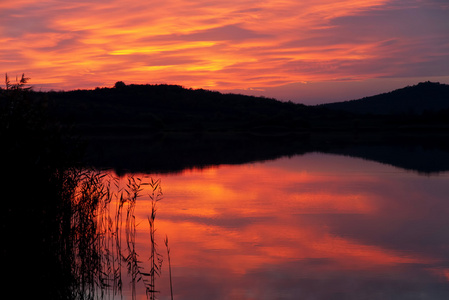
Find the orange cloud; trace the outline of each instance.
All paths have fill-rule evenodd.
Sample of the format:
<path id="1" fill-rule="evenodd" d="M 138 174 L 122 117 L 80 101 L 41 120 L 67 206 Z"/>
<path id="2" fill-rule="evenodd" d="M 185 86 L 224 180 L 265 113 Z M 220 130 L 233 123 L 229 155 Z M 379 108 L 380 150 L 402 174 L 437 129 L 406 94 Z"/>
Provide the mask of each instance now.
<path id="1" fill-rule="evenodd" d="M 415 37 L 405 29 L 400 33 L 377 32 L 371 25 L 380 19 L 394 28 L 395 20 L 385 19 L 391 11 L 414 10 L 414 6 L 399 7 L 386 0 L 347 0 L 343 1 L 321 0 L 312 2 L 284 1 L 231 1 L 221 2 L 199 1 L 167 1 L 159 2 L 135 1 L 128 3 L 121 1 L 97 1 L 93 4 L 87 1 L 57 2 L 23 0 L 0 4 L 0 39 L 2 46 L 0 53 L 0 69 L 13 74 L 27 72 L 35 86 L 55 89 L 92 88 L 98 85 L 112 85 L 118 80 L 133 83 L 174 83 L 192 87 L 201 87 L 217 89 L 234 89 L 265 88 L 305 81 L 323 81 L 341 78 L 370 78 L 392 76 L 402 72 L 398 62 L 392 63 L 393 59 L 404 58 L 410 44 L 416 43 L 419 54 L 409 61 L 415 65 L 428 58 L 430 52 L 444 60 L 446 51 L 434 49 L 424 48 L 421 36 Z M 436 33 L 439 41 L 445 35 L 442 28 Z M 402 36 L 406 38 L 400 43 L 387 43 Z M 426 13 L 432 13 L 437 8 L 427 7 Z M 352 18 L 357 18 L 353 23 L 346 23 Z M 362 33 L 358 28 L 369 28 Z"/>

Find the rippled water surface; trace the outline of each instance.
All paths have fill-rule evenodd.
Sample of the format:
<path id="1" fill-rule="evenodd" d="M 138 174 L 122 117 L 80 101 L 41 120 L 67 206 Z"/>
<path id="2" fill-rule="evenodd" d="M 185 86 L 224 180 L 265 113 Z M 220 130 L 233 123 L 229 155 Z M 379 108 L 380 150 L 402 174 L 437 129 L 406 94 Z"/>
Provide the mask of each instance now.
<path id="1" fill-rule="evenodd" d="M 146 182 L 150 177 L 161 178 L 164 199 L 157 203 L 156 237 L 159 253 L 163 256 L 162 275 L 155 280 L 159 299 L 170 299 L 167 255 L 163 239 L 168 236 L 170 250 L 174 299 L 449 299 L 449 173 L 423 175 L 374 162 L 343 156 L 311 153 L 305 155 L 242 165 L 225 165 L 198 170 L 188 170 L 178 174 L 134 174 Z M 148 218 L 151 209 L 148 186 L 144 186 L 135 209 L 137 229 L 136 245 L 144 266 L 149 255 Z M 138 287 L 139 297 L 145 297 L 144 289 Z"/>

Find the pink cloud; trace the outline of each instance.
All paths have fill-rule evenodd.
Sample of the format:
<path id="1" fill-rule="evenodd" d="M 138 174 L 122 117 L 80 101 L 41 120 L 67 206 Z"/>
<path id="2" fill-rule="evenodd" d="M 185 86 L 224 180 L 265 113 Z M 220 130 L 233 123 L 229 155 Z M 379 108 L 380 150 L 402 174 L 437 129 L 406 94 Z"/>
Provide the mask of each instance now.
<path id="1" fill-rule="evenodd" d="M 0 39 L 2 46 L 0 53 L 0 70 L 11 73 L 28 73 L 35 86 L 59 89 L 92 88 L 99 84 L 110 85 L 119 80 L 131 83 L 175 83 L 190 87 L 199 87 L 223 90 L 271 89 L 300 82 L 331 82 L 345 78 L 361 80 L 389 77 L 449 76 L 447 64 L 449 22 L 446 17 L 448 9 L 444 2 L 434 1 L 430 2 L 412 1 L 406 5 L 399 1 L 383 1 L 348 0 L 342 1 L 320 0 L 309 3 L 294 1 L 232 1 L 222 2 L 200 1 L 169 1 L 159 2 L 135 1 L 131 3 L 120 1 L 97 1 L 94 5 L 86 1 L 65 1 L 53 2 L 22 0 L 12 5 L 5 3 L 0 4 Z"/>

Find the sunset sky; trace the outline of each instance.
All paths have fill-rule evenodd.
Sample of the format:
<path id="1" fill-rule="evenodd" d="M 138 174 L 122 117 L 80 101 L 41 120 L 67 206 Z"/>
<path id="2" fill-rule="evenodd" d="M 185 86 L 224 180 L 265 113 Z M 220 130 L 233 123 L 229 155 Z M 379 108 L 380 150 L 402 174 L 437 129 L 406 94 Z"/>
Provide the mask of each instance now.
<path id="1" fill-rule="evenodd" d="M 14 76 L 25 72 L 36 90 L 64 90 L 113 86 L 115 82 L 121 80 L 128 84 L 162 83 L 177 84 L 187 87 L 260 95 L 309 104 L 351 99 L 388 91 L 427 80 L 449 83 L 449 2 L 445 0 L 323 0 L 310 1 L 288 0 L 237 0 L 222 1 L 200 0 L 129 1 L 109 0 L 87 1 L 83 0 L 0 0 L 0 72 Z"/>

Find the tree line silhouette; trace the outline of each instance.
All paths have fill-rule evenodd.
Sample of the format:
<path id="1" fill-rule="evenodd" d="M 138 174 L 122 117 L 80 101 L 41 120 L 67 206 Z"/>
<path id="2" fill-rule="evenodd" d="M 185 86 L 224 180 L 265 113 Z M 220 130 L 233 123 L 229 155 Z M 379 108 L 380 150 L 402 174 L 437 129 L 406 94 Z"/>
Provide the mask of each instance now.
<path id="1" fill-rule="evenodd" d="M 175 85 L 128 85 L 118 81 L 113 88 L 97 88 L 93 90 L 78 90 L 63 92 L 38 92 L 30 91 L 30 96 L 45 102 L 48 107 L 49 116 L 63 126 L 71 126 L 81 133 L 96 135 L 145 134 L 157 131 L 178 132 L 194 131 L 223 132 L 256 132 L 268 134 L 272 133 L 303 132 L 327 132 L 355 130 L 402 130 L 413 127 L 417 128 L 432 127 L 437 130 L 448 125 L 447 117 L 449 113 L 449 85 L 428 82 L 388 93 L 358 100 L 315 106 L 307 106 L 295 103 L 278 101 L 274 99 L 233 94 L 226 94 L 200 89 L 188 89 Z"/>
<path id="2" fill-rule="evenodd" d="M 42 123 L 28 126 L 32 130 L 40 130 L 49 126 L 64 134 L 53 134 L 46 136 L 17 131 L 13 139 L 22 139 L 22 143 L 57 138 L 61 146 L 54 149 L 74 149 L 85 148 L 84 164 L 121 169 L 151 168 L 159 171 L 178 170 L 182 168 L 220 163 L 236 163 L 320 150 L 344 144 L 407 142 L 441 146 L 442 136 L 447 135 L 449 126 L 448 85 L 427 82 L 388 93 L 359 100 L 316 106 L 310 106 L 268 98 L 222 93 L 200 89 L 189 89 L 176 85 L 128 85 L 119 80 L 114 86 L 89 90 L 37 92 L 27 88 L 22 106 L 24 111 L 18 115 L 33 112 Z M 0 98 L 12 92 L 9 88 L 0 90 Z M 414 110 L 403 105 L 404 101 L 413 104 Z M 43 145 L 50 145 L 57 141 L 46 141 Z M 22 149 L 33 149 L 29 144 Z M 67 152 L 73 151 L 60 150 L 62 155 Z M 395 107 L 403 108 L 400 112 Z"/>

